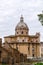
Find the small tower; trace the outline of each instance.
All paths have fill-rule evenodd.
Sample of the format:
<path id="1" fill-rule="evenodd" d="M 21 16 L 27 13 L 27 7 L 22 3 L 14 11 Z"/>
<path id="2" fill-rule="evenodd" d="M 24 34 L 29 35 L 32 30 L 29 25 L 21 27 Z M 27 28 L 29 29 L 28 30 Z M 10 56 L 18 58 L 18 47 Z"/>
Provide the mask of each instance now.
<path id="1" fill-rule="evenodd" d="M 21 14 L 20 21 L 17 25 L 15 29 L 15 35 L 28 35 L 29 28 L 28 27 L 26 23 L 24 23 L 24 19 L 22 15 Z"/>

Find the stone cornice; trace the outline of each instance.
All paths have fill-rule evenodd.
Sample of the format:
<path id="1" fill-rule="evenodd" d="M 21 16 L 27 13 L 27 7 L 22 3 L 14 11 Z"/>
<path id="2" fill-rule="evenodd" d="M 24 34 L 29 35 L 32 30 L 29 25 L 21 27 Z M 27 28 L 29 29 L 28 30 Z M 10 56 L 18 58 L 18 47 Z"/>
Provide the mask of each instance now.
<path id="1" fill-rule="evenodd" d="M 26 37 L 33 38 L 37 38 L 39 36 L 33 35 L 9 35 L 11 36 L 6 36 L 3 38 L 10 38 L 21 37 Z"/>

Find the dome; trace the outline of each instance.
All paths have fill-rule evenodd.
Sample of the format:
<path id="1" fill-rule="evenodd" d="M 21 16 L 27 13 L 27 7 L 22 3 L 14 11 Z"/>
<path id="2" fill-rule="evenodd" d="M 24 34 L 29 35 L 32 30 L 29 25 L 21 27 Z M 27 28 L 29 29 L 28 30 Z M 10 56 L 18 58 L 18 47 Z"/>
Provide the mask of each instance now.
<path id="1" fill-rule="evenodd" d="M 15 29 L 15 30 L 19 29 L 23 29 L 21 28 L 28 30 L 28 27 L 26 23 L 24 23 L 24 19 L 22 15 L 20 18 L 20 21 L 17 25 Z"/>

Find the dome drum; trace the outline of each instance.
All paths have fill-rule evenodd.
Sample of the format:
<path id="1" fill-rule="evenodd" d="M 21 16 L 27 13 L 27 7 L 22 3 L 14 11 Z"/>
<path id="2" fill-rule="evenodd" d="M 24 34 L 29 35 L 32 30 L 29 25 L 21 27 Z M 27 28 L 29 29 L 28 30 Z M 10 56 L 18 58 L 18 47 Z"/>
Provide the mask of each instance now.
<path id="1" fill-rule="evenodd" d="M 26 23 L 25 24 L 22 16 L 20 17 L 20 21 L 17 25 L 15 29 L 15 34 L 20 35 L 24 35 L 22 34 L 27 35 L 28 33 L 28 31 L 29 29 Z"/>

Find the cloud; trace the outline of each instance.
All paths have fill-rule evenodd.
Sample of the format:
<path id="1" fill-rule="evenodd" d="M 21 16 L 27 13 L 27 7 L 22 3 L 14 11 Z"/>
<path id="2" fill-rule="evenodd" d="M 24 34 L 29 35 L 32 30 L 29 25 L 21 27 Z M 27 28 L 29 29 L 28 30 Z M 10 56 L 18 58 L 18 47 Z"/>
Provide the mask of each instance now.
<path id="1" fill-rule="evenodd" d="M 41 13 L 43 9 L 43 0 L 0 0 L 0 37 L 3 37 L 4 35 L 10 35 L 10 34 L 14 34 L 12 32 L 16 31 L 14 30 L 18 22 L 19 22 L 20 15 L 23 14 L 25 22 L 27 23 L 28 26 L 30 27 L 30 29 L 31 29 L 32 33 L 35 33 L 36 31 L 40 31 L 41 34 L 43 31 L 40 30 L 43 29 L 43 28 L 38 20 L 37 14 Z M 32 23 L 32 22 L 34 22 Z M 35 30 L 37 30 L 35 31 Z M 33 31 L 32 30 L 33 30 Z M 42 35 L 43 36 L 43 35 Z M 43 38 L 43 37 L 42 38 Z"/>

